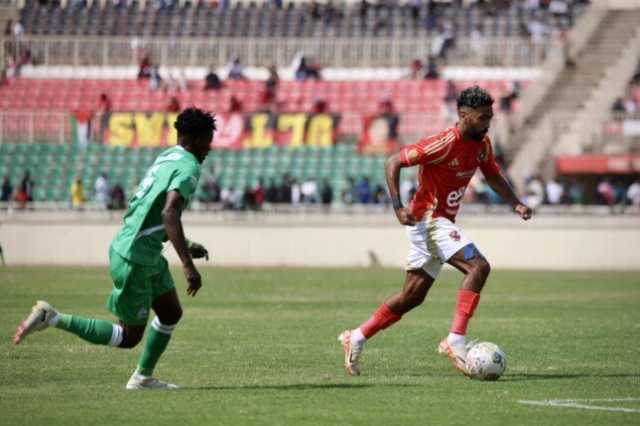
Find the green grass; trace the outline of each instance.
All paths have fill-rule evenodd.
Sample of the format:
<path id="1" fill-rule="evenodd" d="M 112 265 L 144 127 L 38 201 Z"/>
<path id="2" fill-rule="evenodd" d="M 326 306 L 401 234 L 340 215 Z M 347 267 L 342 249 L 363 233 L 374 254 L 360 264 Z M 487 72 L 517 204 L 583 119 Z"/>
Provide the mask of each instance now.
<path id="1" fill-rule="evenodd" d="M 203 269 L 205 286 L 195 299 L 184 297 L 184 281 L 179 270 L 173 271 L 186 313 L 157 369 L 158 377 L 180 384 L 182 389 L 172 392 L 126 392 L 123 387 L 135 365 L 140 348 L 129 351 L 89 345 L 57 329 L 35 334 L 17 348 L 10 344 L 14 329 L 36 299 L 44 298 L 62 311 L 109 319 L 104 303 L 110 288 L 107 269 L 77 268 L 0 268 L 0 320 L 0 425 L 144 424 L 182 426 L 195 424 L 366 425 L 591 425 L 640 424 L 640 412 L 619 412 L 523 405 L 518 400 L 640 398 L 640 279 L 637 272 L 528 272 L 494 271 L 470 328 L 470 336 L 496 342 L 507 352 L 508 370 L 498 382 L 467 381 L 434 352 L 438 342 L 446 333 L 451 320 L 459 274 L 445 270 L 423 305 L 368 343 L 363 359 L 363 377 L 346 377 L 342 368 L 342 351 L 335 339 L 340 330 L 363 322 L 384 298 L 399 288 L 402 271 L 381 269 Z M 640 409 L 640 400 L 621 402 L 591 402 L 587 405 Z"/>

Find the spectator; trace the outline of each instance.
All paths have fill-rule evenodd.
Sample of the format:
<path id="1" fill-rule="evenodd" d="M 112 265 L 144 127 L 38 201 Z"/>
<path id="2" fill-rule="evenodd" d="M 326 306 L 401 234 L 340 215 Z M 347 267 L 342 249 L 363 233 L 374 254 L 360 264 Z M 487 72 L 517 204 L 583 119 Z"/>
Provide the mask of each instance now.
<path id="1" fill-rule="evenodd" d="M 256 186 L 252 189 L 254 205 L 255 210 L 262 210 L 262 206 L 264 202 L 265 198 L 265 193 L 264 182 L 262 178 L 259 178 Z"/>
<path id="2" fill-rule="evenodd" d="M 76 209 L 81 209 L 83 206 L 86 199 L 85 198 L 83 186 L 82 181 L 78 176 L 72 184 L 70 188 L 71 202 L 72 207 Z"/>
<path id="3" fill-rule="evenodd" d="M 24 34 L 24 28 L 20 20 L 17 20 L 13 25 L 13 35 L 16 43 L 20 42 Z"/>
<path id="4" fill-rule="evenodd" d="M 152 68 L 151 63 L 148 56 L 144 56 L 140 62 L 139 65 L 139 69 L 137 78 L 140 80 L 141 79 L 147 79 L 151 77 Z"/>
<path id="5" fill-rule="evenodd" d="M 612 106 L 611 111 L 616 114 L 624 114 L 626 111 L 625 103 L 623 98 L 622 97 L 618 97 L 614 102 Z"/>
<path id="6" fill-rule="evenodd" d="M 223 85 L 217 73 L 215 73 L 213 69 L 211 69 L 205 78 L 205 83 L 204 90 L 217 90 L 215 91 L 222 89 Z"/>
<path id="7" fill-rule="evenodd" d="M 437 79 L 440 77 L 439 73 L 437 60 L 434 56 L 430 56 L 427 65 L 427 70 L 424 77 L 426 79 Z"/>
<path id="8" fill-rule="evenodd" d="M 109 196 L 109 189 L 107 175 L 106 173 L 102 173 L 96 180 L 94 185 L 95 191 L 96 201 L 98 201 L 104 208 L 108 208 L 110 203 Z"/>
<path id="9" fill-rule="evenodd" d="M 328 180 L 324 178 L 321 187 L 320 194 L 321 202 L 326 211 L 328 211 L 333 201 L 333 190 Z"/>
<path id="10" fill-rule="evenodd" d="M 640 207 L 640 178 L 637 178 L 629 187 L 627 190 L 626 197 L 631 204 L 636 207 Z"/>
<path id="11" fill-rule="evenodd" d="M 215 177 L 211 176 L 205 181 L 203 189 L 204 195 L 204 201 L 210 203 L 216 203 L 220 202 L 221 196 L 221 189 Z"/>
<path id="12" fill-rule="evenodd" d="M 367 204 L 371 203 L 371 189 L 368 177 L 362 177 L 357 187 L 358 201 L 363 204 Z"/>
<path id="13" fill-rule="evenodd" d="M 445 22 L 438 25 L 437 32 L 433 38 L 431 46 L 431 54 L 436 58 L 441 59 L 446 62 L 448 53 L 455 45 L 455 37 L 453 31 L 452 24 L 449 22 Z"/>
<path id="14" fill-rule="evenodd" d="M 34 183 L 30 176 L 29 171 L 26 171 L 22 179 L 18 189 L 15 195 L 15 199 L 20 205 L 20 207 L 24 208 L 28 202 L 34 201 L 33 200 Z"/>
<path id="15" fill-rule="evenodd" d="M 297 206 L 300 202 L 302 197 L 301 186 L 297 180 L 297 179 L 293 178 L 291 182 L 291 194 L 290 201 L 292 205 Z"/>
<path id="16" fill-rule="evenodd" d="M 552 205 L 557 205 L 561 204 L 563 199 L 564 193 L 564 189 L 562 185 L 554 179 L 550 179 L 546 184 L 546 194 L 548 203 Z"/>
<path id="17" fill-rule="evenodd" d="M 109 128 L 109 121 L 112 108 L 112 104 L 110 99 L 106 93 L 102 93 L 100 96 L 97 107 L 96 112 L 98 124 L 98 139 L 100 142 L 104 142 L 104 135 L 105 131 Z"/>
<path id="18" fill-rule="evenodd" d="M 241 63 L 239 57 L 235 57 L 231 62 L 230 69 L 228 75 L 228 79 L 233 80 L 246 80 L 246 77 L 244 73 L 244 67 Z"/>
<path id="19" fill-rule="evenodd" d="M 287 204 L 292 202 L 292 189 L 294 181 L 288 173 L 285 173 L 282 178 L 282 182 L 278 189 L 278 201 L 281 203 L 287 203 Z"/>
<path id="20" fill-rule="evenodd" d="M 162 88 L 163 80 L 159 72 L 159 67 L 156 65 L 152 67 L 149 78 L 149 88 L 154 91 Z"/>
<path id="21" fill-rule="evenodd" d="M 357 188 L 355 183 L 355 179 L 353 177 L 349 176 L 347 180 L 346 188 L 342 191 L 342 202 L 347 205 L 350 205 L 356 203 L 358 198 Z"/>
<path id="22" fill-rule="evenodd" d="M 418 59 L 414 59 L 410 65 L 409 78 L 413 80 L 422 80 L 425 75 L 423 62 Z"/>
<path id="23" fill-rule="evenodd" d="M 277 89 L 279 82 L 279 76 L 276 67 L 273 65 L 269 67 L 269 76 L 265 83 L 265 85 L 261 97 L 262 104 L 268 106 L 274 103 L 276 99 Z"/>
<path id="24" fill-rule="evenodd" d="M 374 189 L 373 192 L 373 203 L 376 204 L 387 204 L 388 200 L 387 193 L 384 188 L 381 184 L 376 184 Z"/>
<path id="25" fill-rule="evenodd" d="M 544 199 L 544 191 L 542 182 L 539 175 L 534 175 L 527 180 L 526 187 L 525 203 L 533 209 L 534 209 L 541 205 Z"/>
<path id="26" fill-rule="evenodd" d="M 241 208 L 243 210 L 255 210 L 255 206 L 256 208 L 253 192 L 250 186 L 246 185 L 244 191 L 242 195 Z"/>
<path id="27" fill-rule="evenodd" d="M 576 179 L 571 185 L 569 189 L 569 200 L 572 205 L 579 205 L 584 204 L 584 190 L 581 184 Z"/>
<path id="28" fill-rule="evenodd" d="M 314 63 L 308 58 L 303 55 L 301 55 L 298 60 L 298 64 L 295 68 L 295 79 L 299 81 L 304 81 L 308 79 L 320 79 L 320 68 L 319 64 Z"/>
<path id="29" fill-rule="evenodd" d="M 181 111 L 181 106 L 179 101 L 177 97 L 176 96 L 172 96 L 169 102 L 166 107 L 166 112 L 173 113 L 177 113 Z"/>
<path id="30" fill-rule="evenodd" d="M 2 185 L 0 192 L 0 201 L 5 202 L 9 202 L 13 193 L 13 187 L 10 181 L 10 180 L 9 176 L 4 176 L 4 177 Z"/>
<path id="31" fill-rule="evenodd" d="M 457 104 L 458 90 L 455 84 L 452 80 L 447 80 L 444 101 L 446 109 L 446 113 L 445 120 L 448 122 L 454 122 L 457 118 Z"/>
<path id="32" fill-rule="evenodd" d="M 110 195 L 110 201 L 109 208 L 115 210 L 124 210 L 126 207 L 126 198 L 125 193 L 123 187 L 119 184 L 115 184 L 111 190 Z"/>
<path id="33" fill-rule="evenodd" d="M 312 180 L 313 179 L 309 179 L 301 184 L 301 198 L 304 203 L 312 204 L 317 203 L 318 199 L 318 194 L 317 185 L 316 181 Z"/>
<path id="34" fill-rule="evenodd" d="M 613 186 L 610 182 L 609 178 L 605 178 L 597 185 L 597 191 L 601 204 L 610 205 L 614 205 L 616 201 L 615 190 Z"/>
<path id="35" fill-rule="evenodd" d="M 278 188 L 274 179 L 272 177 L 269 182 L 269 184 L 265 192 L 265 201 L 269 203 L 275 203 L 279 202 L 278 195 Z"/>

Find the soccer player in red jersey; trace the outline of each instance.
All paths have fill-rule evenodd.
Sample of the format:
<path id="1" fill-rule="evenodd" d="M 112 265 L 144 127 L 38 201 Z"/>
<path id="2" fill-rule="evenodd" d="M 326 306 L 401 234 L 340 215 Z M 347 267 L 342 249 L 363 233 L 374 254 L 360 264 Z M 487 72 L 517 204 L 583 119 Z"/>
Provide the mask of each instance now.
<path id="1" fill-rule="evenodd" d="M 491 188 L 525 220 L 531 219 L 532 210 L 520 201 L 496 164 L 490 140 L 487 134 L 493 114 L 492 105 L 495 100 L 484 90 L 475 85 L 461 92 L 457 100 L 459 121 L 454 126 L 414 144 L 403 147 L 400 152 L 388 158 L 386 165 L 386 178 L 395 213 L 399 222 L 406 227 L 410 243 L 405 282 L 402 290 L 388 299 L 358 328 L 342 332 L 339 337 L 345 352 L 345 367 L 349 375 L 360 375 L 359 361 L 366 341 L 382 330 L 399 321 L 403 315 L 422 303 L 445 262 L 451 265 L 465 274 L 458 293 L 456 309 L 448 337 L 439 342 L 438 352 L 449 358 L 454 367 L 466 375 L 466 344 L 465 337 L 468 323 L 478 304 L 481 291 L 490 272 L 490 264 L 454 222 L 468 182 L 479 167 Z M 402 205 L 399 195 L 399 178 L 401 168 L 419 166 L 419 187 L 408 208 Z"/>

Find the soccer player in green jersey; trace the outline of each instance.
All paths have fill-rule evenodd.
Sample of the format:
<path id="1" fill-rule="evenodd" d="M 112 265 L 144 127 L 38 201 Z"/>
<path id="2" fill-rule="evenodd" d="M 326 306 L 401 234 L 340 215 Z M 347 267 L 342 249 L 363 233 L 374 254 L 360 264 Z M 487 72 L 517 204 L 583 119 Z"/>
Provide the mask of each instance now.
<path id="1" fill-rule="evenodd" d="M 194 297 L 201 286 L 201 277 L 193 262 L 194 258 L 208 257 L 208 251 L 201 245 L 190 242 L 185 238 L 181 221 L 181 213 L 193 196 L 200 176 L 201 165 L 208 153 L 216 126 L 214 116 L 195 107 L 183 111 L 174 123 L 178 133 L 178 146 L 166 150 L 156 159 L 137 188 L 124 217 L 124 224 L 111 243 L 109 254 L 112 289 L 106 306 L 119 320 L 118 324 L 102 320 L 85 318 L 59 312 L 46 302 L 40 301 L 33 307 L 29 316 L 18 326 L 13 342 L 18 344 L 29 334 L 51 326 L 70 332 L 91 343 L 122 348 L 133 348 L 142 340 L 151 308 L 155 312 L 137 368 L 126 385 L 126 389 L 171 389 L 177 386 L 157 380 L 151 374 L 169 342 L 171 334 L 182 315 L 182 309 L 166 259 L 162 256 L 163 242 L 170 240 L 179 256 L 188 285 L 187 294 Z"/>

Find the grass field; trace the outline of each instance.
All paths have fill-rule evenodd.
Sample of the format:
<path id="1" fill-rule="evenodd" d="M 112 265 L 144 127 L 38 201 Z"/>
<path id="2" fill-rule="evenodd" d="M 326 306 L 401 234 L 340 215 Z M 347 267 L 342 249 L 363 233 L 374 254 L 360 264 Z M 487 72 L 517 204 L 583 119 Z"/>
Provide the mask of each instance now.
<path id="1" fill-rule="evenodd" d="M 470 329 L 470 336 L 499 343 L 508 355 L 507 373 L 497 382 L 467 381 L 434 352 L 439 340 L 446 334 L 452 315 L 459 274 L 446 270 L 430 293 L 426 303 L 368 343 L 363 359 L 363 377 L 347 378 L 342 367 L 342 349 L 335 340 L 339 332 L 366 319 L 379 303 L 399 287 L 402 271 L 381 269 L 203 269 L 205 286 L 194 300 L 183 297 L 185 286 L 180 270 L 173 270 L 186 313 L 157 369 L 157 376 L 183 386 L 174 392 L 126 392 L 123 387 L 135 365 L 140 348 L 129 351 L 89 345 L 57 329 L 35 334 L 17 348 L 10 344 L 14 329 L 36 299 L 44 298 L 62 311 L 109 319 L 104 303 L 110 287 L 106 268 L 0 268 L 0 321 L 0 425 L 144 424 L 181 426 L 197 424 L 364 425 L 621 425 L 640 424 L 640 279 L 638 273 L 579 273 L 494 271 Z M 524 405 L 521 401 L 572 400 L 575 407 Z"/>

